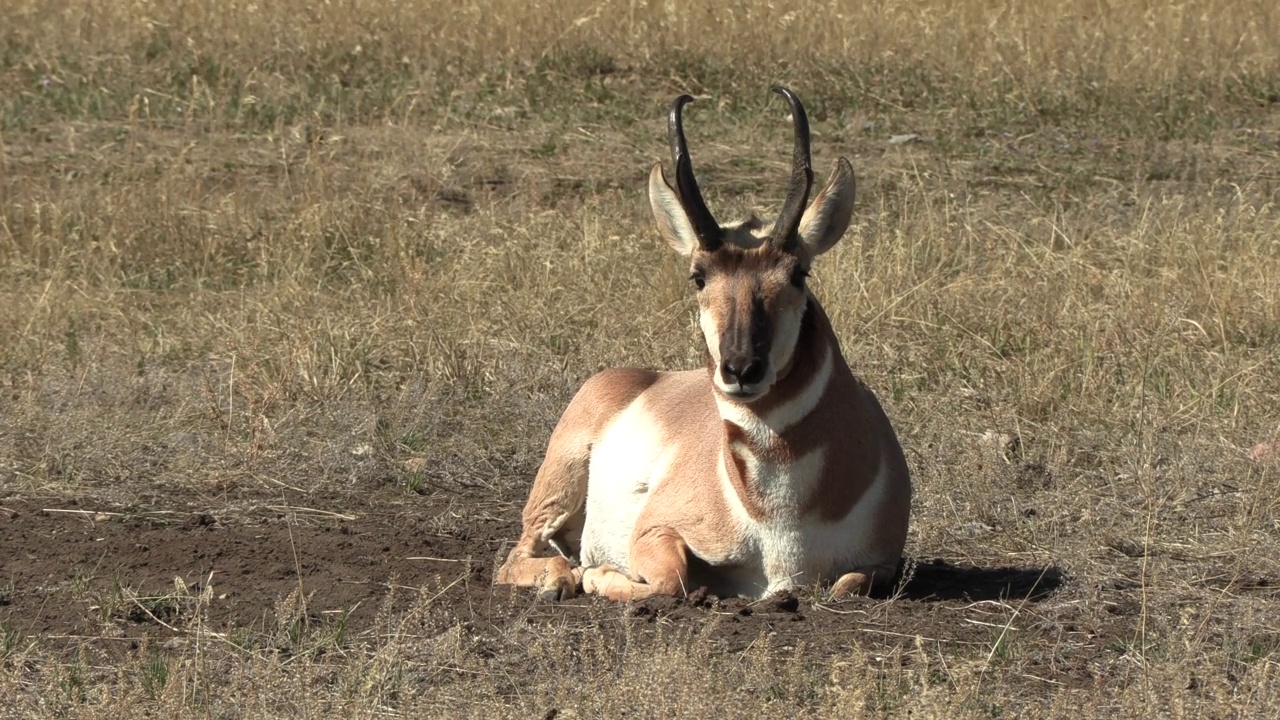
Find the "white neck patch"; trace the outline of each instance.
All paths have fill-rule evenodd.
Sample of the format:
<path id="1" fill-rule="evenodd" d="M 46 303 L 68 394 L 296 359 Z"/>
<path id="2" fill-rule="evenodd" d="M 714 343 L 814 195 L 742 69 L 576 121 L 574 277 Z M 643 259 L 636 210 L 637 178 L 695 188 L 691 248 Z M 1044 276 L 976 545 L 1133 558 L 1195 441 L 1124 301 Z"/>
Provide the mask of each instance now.
<path id="1" fill-rule="evenodd" d="M 819 368 L 798 393 L 763 416 L 756 413 L 750 405 L 732 401 L 717 393 L 716 400 L 722 419 L 733 423 L 741 428 L 749 436 L 763 444 L 767 444 L 809 415 L 821 401 L 829 385 L 833 368 L 833 354 L 830 347 L 823 345 L 823 357 Z"/>

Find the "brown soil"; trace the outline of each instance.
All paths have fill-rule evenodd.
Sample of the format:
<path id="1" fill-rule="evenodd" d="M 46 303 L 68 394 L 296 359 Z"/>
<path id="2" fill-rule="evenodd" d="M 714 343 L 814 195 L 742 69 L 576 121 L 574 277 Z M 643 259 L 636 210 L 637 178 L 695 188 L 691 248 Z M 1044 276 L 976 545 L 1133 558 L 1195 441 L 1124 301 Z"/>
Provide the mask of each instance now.
<path id="1" fill-rule="evenodd" d="M 181 632 L 174 607 L 156 601 L 174 593 L 175 577 L 182 579 L 189 595 L 198 595 L 207 582 L 214 586 L 204 617 L 213 629 L 249 628 L 272 632 L 298 605 L 281 604 L 298 590 L 305 599 L 303 616 L 315 619 L 345 616 L 348 634 L 372 628 L 393 589 L 392 610 L 408 606 L 421 586 L 469 614 L 471 624 L 495 627 L 528 620 L 533 605 L 544 620 L 583 619 L 583 606 L 609 605 L 598 598 L 579 598 L 563 604 L 540 604 L 532 593 L 491 586 L 492 562 L 518 533 L 516 515 L 505 521 L 482 520 L 445 534 L 424 533 L 421 518 L 432 516 L 431 497 L 383 512 L 352 511 L 349 498 L 311 498 L 308 509 L 266 504 L 222 517 L 209 513 L 65 503 L 55 506 L 30 499 L 0 499 L 0 588 L 0 623 L 45 639 L 156 640 Z M 741 649 L 767 631 L 783 644 L 804 643 L 821 647 L 833 636 L 880 631 L 896 637 L 943 634 L 949 642 L 989 643 L 990 628 L 950 623 L 935 610 L 985 600 L 1038 601 L 1051 596 L 1064 580 L 1055 568 L 974 568 L 934 560 L 917 562 L 894 603 L 856 598 L 837 607 L 815 606 L 809 597 L 781 596 L 758 602 L 710 597 L 700 590 L 683 599 L 656 599 L 630 607 L 629 614 L 668 625 L 719 619 L 712 633 L 730 649 Z M 867 622 L 873 608 L 878 620 Z"/>
<path id="2" fill-rule="evenodd" d="M 51 507 L 32 501 L 4 501 L 0 516 L 0 547 L 4 547 L 3 583 L 12 583 L 0 619 L 32 635 L 91 635 L 101 632 L 100 616 L 65 594 L 76 591 L 90 602 L 118 584 L 145 598 L 174 593 L 174 577 L 182 578 L 189 592 L 197 595 L 206 582 L 214 586 L 214 596 L 208 607 L 208 621 L 219 627 L 270 625 L 276 620 L 277 603 L 300 589 L 311 615 L 350 611 L 348 620 L 354 627 L 369 623 L 396 577 L 409 584 L 460 567 L 482 572 L 467 559 L 488 537 L 472 540 L 422 535 L 410 515 L 353 515 L 341 507 L 295 509 L 275 504 L 260 512 L 225 519 L 203 512 L 169 512 L 152 508 L 79 507 L 74 503 Z M 125 635 L 144 635 L 166 630 L 157 620 L 125 607 Z M 486 537 L 498 529 L 485 528 Z"/>

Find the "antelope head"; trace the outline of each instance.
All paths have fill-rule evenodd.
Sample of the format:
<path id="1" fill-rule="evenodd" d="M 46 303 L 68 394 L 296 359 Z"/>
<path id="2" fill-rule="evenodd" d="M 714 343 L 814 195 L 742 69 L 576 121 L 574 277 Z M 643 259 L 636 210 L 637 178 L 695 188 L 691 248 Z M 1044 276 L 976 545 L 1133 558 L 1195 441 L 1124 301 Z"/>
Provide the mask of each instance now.
<path id="1" fill-rule="evenodd" d="M 768 225 L 756 218 L 721 226 L 710 213 L 697 186 L 682 125 L 682 109 L 694 99 L 687 94 L 676 98 L 670 110 L 668 133 L 675 170 L 675 184 L 669 182 L 660 162 L 653 167 L 648 185 L 651 204 L 661 236 L 678 252 L 691 259 L 691 280 L 697 291 L 700 327 L 705 341 L 711 377 L 717 392 L 731 401 L 747 403 L 760 399 L 790 369 L 809 299 L 806 281 L 813 259 L 832 247 L 844 234 L 851 218 L 856 184 L 849 161 L 841 157 L 825 187 L 806 208 L 813 181 L 808 120 L 801 101 L 791 90 L 777 85 L 773 89 L 790 103 L 795 135 L 791 178 L 787 197 L 776 220 Z"/>

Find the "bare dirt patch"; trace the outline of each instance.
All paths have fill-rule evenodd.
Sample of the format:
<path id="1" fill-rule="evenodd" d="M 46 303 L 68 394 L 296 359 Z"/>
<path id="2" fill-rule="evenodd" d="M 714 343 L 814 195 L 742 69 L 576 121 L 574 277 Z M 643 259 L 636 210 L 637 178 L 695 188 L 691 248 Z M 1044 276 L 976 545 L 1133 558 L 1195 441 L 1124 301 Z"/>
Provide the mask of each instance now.
<path id="1" fill-rule="evenodd" d="M 4 577 L 12 586 L 0 619 L 27 634 L 85 636 L 104 633 L 141 637 L 170 632 L 130 597 L 117 598 L 120 607 L 103 615 L 104 596 L 127 588 L 136 597 L 161 598 L 174 592 L 175 578 L 180 578 L 190 593 L 197 594 L 208 584 L 214 591 L 206 613 L 212 627 L 272 628 L 278 622 L 277 605 L 296 592 L 305 598 L 307 612 L 317 619 L 339 613 L 354 627 L 367 627 L 396 578 L 413 583 L 433 574 L 455 574 L 458 568 L 480 571 L 468 558 L 485 551 L 485 538 L 474 541 L 422 534 L 419 520 L 407 514 L 348 514 L 346 508 L 329 504 L 332 509 L 293 508 L 270 502 L 252 517 L 229 517 L 207 512 L 95 506 L 91 509 L 62 501 L 56 509 L 40 502 L 8 500 L 0 514 L 0 543 L 5 548 Z"/>
<path id="2" fill-rule="evenodd" d="M 301 609 L 311 621 L 341 620 L 354 636 L 373 627 L 395 588 L 402 591 L 391 609 L 404 612 L 419 589 L 434 577 L 447 579 L 444 597 L 451 606 L 470 608 L 472 621 L 497 628 L 528 612 L 533 593 L 491 587 L 492 557 L 517 534 L 517 523 L 480 522 L 455 535 L 424 533 L 421 517 L 432 514 L 431 507 L 352 513 L 348 498 L 310 498 L 318 507 L 291 507 L 267 501 L 256 512 L 222 516 L 204 511 L 89 505 L 63 499 L 56 508 L 34 499 L 11 498 L 0 503 L 0 546 L 5 547 L 4 580 L 8 585 L 0 609 L 0 622 L 25 634 L 52 639 L 161 639 L 180 635 L 186 626 L 175 594 L 175 577 L 191 597 L 211 588 L 202 619 L 215 631 L 245 629 L 268 633 L 298 610 L 296 602 L 281 607 L 291 596 L 304 598 Z M 868 629 L 856 616 L 892 605 L 900 619 L 913 618 L 913 632 L 981 645 L 987 632 L 931 627 L 941 605 L 960 606 L 982 601 L 1035 602 L 1051 597 L 1065 580 L 1059 568 L 978 568 L 938 560 L 908 563 L 908 573 L 888 606 L 869 599 L 825 606 L 819 593 L 801 596 L 785 594 L 756 602 L 710 596 L 699 589 L 686 598 L 654 598 L 625 609 L 630 617 L 672 623 L 724 618 L 718 637 L 741 649 L 767 629 L 789 644 L 823 645 L 832 637 Z M 566 603 L 540 605 L 539 613 L 568 621 L 588 605 L 612 605 L 591 597 Z"/>
<path id="3" fill-rule="evenodd" d="M 306 509 L 270 499 L 238 499 L 235 512 L 196 509 L 206 498 L 172 498 L 169 507 L 131 507 L 14 497 L 0 501 L 0 542 L 4 555 L 0 625 L 78 667 L 84 662 L 141 668 L 144 686 L 159 648 L 177 658 L 215 637 L 239 652 L 324 668 L 327 658 L 357 658 L 361 652 L 405 652 L 404 667 L 422 666 L 422 698 L 435 698 L 434 682 L 475 691 L 477 671 L 495 697 L 521 696 L 528 691 L 527 663 L 563 653 L 571 669 L 630 656 L 645 664 L 688 652 L 767 665 L 787 657 L 795 665 L 783 685 L 745 686 L 749 695 L 769 698 L 785 687 L 810 685 L 810 675 L 868 663 L 892 674 L 927 670 L 931 653 L 945 651 L 953 662 L 990 662 L 994 653 L 1017 655 L 1020 674 L 1063 688 L 1092 688 L 1124 650 L 1090 643 L 1088 638 L 1132 631 L 1139 605 L 1132 584 L 1114 584 L 1107 592 L 1123 610 L 1093 623 L 1062 622 L 1079 618 L 1080 579 L 1067 579 L 1058 568 L 960 564 L 939 559 L 910 561 L 894 597 L 825 603 L 820 592 L 783 594 L 757 601 L 709 596 L 701 589 L 684 598 L 658 598 L 626 605 L 584 596 L 565 603 L 539 603 L 532 592 L 491 586 L 492 563 L 518 533 L 515 513 L 503 521 L 479 520 L 442 533 L 424 527 L 424 519 L 453 508 L 436 495 L 406 500 L 386 494 L 366 507 L 345 496 L 309 497 Z M 549 712 L 566 700 L 535 699 L 533 707 Z M 519 504 L 522 484 L 517 483 L 499 502 Z M 1055 651 L 1033 650 L 1052 638 L 1066 641 Z M 748 683 L 768 677 L 752 670 Z"/>

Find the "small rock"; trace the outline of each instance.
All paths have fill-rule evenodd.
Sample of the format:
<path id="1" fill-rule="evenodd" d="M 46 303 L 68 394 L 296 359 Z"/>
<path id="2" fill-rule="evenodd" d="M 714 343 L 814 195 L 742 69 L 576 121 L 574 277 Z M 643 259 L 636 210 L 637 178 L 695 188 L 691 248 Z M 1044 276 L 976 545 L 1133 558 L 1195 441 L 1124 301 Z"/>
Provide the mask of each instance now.
<path id="1" fill-rule="evenodd" d="M 996 528 L 986 523 L 979 521 L 973 521 L 966 523 L 960 524 L 953 533 L 958 537 L 964 539 L 973 539 L 992 532 L 996 530 Z"/>
<path id="2" fill-rule="evenodd" d="M 796 612 L 799 607 L 799 599 L 792 593 L 786 591 L 782 591 L 773 595 L 767 599 L 765 605 L 769 612 L 784 612 L 789 613 Z"/>
<path id="3" fill-rule="evenodd" d="M 900 134 L 891 136 L 888 142 L 892 145 L 900 145 L 920 140 L 920 134 L 910 133 L 908 134 Z"/>
<path id="4" fill-rule="evenodd" d="M 403 461 L 402 465 L 407 472 L 415 473 L 426 471 L 428 464 L 426 457 L 412 457 Z"/>
<path id="5" fill-rule="evenodd" d="M 207 527 L 213 525 L 216 521 L 212 515 L 207 513 L 194 513 L 189 516 L 185 522 L 186 526 L 191 528 L 202 527 Z"/>
<path id="6" fill-rule="evenodd" d="M 708 607 L 712 604 L 708 597 L 709 593 L 705 586 L 701 586 L 688 594 L 685 599 L 686 603 L 694 607 Z"/>
<path id="7" fill-rule="evenodd" d="M 1272 440 L 1261 442 L 1254 446 L 1249 455 L 1250 459 L 1257 464 L 1267 466 L 1276 465 L 1280 465 L 1280 437 Z"/>
<path id="8" fill-rule="evenodd" d="M 992 430 L 986 430 L 979 438 L 979 443 L 985 448 L 996 452 L 1006 459 L 1016 454 L 1020 448 L 1020 439 L 1013 434 Z"/>
<path id="9" fill-rule="evenodd" d="M 197 435 L 185 432 L 173 432 L 168 435 L 166 439 L 168 444 L 172 447 L 187 450 L 196 450 L 201 446 L 202 442 L 201 438 Z"/>
<path id="10" fill-rule="evenodd" d="M 1123 538 L 1113 538 L 1107 541 L 1105 546 L 1128 557 L 1133 558 L 1138 558 L 1145 557 L 1148 553 L 1147 548 L 1131 540 Z"/>

